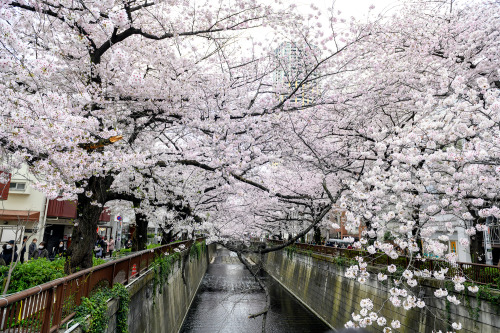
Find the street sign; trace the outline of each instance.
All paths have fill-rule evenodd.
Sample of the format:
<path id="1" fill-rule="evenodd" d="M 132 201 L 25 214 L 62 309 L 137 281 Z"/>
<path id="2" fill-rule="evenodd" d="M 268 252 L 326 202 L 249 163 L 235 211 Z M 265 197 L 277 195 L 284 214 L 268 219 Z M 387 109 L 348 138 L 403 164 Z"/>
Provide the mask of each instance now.
<path id="1" fill-rule="evenodd" d="M 119 222 L 120 220 L 121 222 L 122 218 L 121 216 L 117 216 L 116 218 Z"/>

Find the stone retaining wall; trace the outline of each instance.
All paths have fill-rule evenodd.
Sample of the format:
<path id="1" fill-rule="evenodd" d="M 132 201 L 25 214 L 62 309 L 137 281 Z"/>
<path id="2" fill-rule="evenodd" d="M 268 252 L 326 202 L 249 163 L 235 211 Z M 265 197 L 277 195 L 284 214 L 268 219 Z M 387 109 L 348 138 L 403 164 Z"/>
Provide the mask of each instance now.
<path id="1" fill-rule="evenodd" d="M 182 261 L 175 262 L 173 271 L 169 276 L 167 283 L 160 287 L 153 294 L 153 284 L 154 272 L 150 270 L 127 286 L 131 296 L 129 316 L 128 315 L 129 333 L 175 333 L 179 331 L 209 264 L 210 260 L 213 259 L 215 244 L 206 246 L 199 257 L 187 256 L 189 261 L 186 265 L 186 284 L 184 284 L 182 276 Z M 109 321 L 107 333 L 116 333 L 116 312 L 118 308 L 116 300 L 111 300 L 108 304 L 108 313 Z M 80 333 L 81 329 L 76 326 L 64 332 Z"/>
<path id="2" fill-rule="evenodd" d="M 390 295 L 388 291 L 392 286 L 379 282 L 372 276 L 366 284 L 362 285 L 352 280 L 345 278 L 345 268 L 335 264 L 330 257 L 317 254 L 307 255 L 296 253 L 289 256 L 284 250 L 266 254 L 264 267 L 267 272 L 312 311 L 333 328 L 340 328 L 348 321 L 352 319 L 351 312 L 359 313 L 361 299 L 368 298 L 372 300 L 377 311 Z M 401 307 L 394 307 L 390 302 L 386 303 L 379 314 L 385 317 L 389 324 L 394 318 L 401 322 L 400 332 L 418 332 L 447 331 L 446 319 L 449 315 L 452 321 L 460 321 L 464 328 L 459 332 L 476 332 L 487 333 L 500 332 L 500 317 L 494 307 L 485 301 L 481 302 L 478 321 L 474 322 L 470 317 L 469 311 L 464 304 L 465 300 L 461 298 L 462 304 L 458 306 L 452 304 L 448 312 L 445 301 L 436 299 L 433 295 L 436 288 L 431 286 L 433 282 L 429 281 L 429 285 L 422 287 L 417 286 L 417 294 L 421 288 L 426 297 L 432 296 L 426 309 L 413 309 L 407 312 Z M 375 325 L 368 329 L 374 332 L 381 332 L 383 328 Z M 475 297 L 470 297 L 471 307 L 475 308 L 477 303 Z"/>

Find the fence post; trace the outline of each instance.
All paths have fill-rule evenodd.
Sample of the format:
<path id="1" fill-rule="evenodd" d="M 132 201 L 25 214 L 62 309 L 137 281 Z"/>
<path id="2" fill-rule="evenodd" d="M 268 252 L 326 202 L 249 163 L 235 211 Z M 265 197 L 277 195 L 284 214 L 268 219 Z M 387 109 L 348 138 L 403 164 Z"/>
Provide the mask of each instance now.
<path id="1" fill-rule="evenodd" d="M 55 287 L 47 290 L 46 302 L 45 307 L 44 316 L 41 331 L 41 333 L 49 333 L 50 331 L 50 326 L 52 311 L 53 302 L 54 292 Z"/>
<path id="2" fill-rule="evenodd" d="M 131 258 L 129 258 L 127 262 L 128 262 L 126 277 L 127 285 L 130 283 L 130 276 L 131 262 Z"/>
<path id="3" fill-rule="evenodd" d="M 65 294 L 65 291 L 67 287 L 67 283 L 65 281 L 64 283 L 57 286 L 56 297 L 56 302 L 55 306 L 54 315 L 52 326 L 57 326 L 57 328 L 59 328 L 61 320 L 62 314 L 62 310 L 64 301 L 63 298 Z"/>
<path id="4" fill-rule="evenodd" d="M 114 263 L 113 266 L 111 279 L 111 283 L 110 286 L 113 287 L 115 278 L 116 268 L 116 263 Z"/>

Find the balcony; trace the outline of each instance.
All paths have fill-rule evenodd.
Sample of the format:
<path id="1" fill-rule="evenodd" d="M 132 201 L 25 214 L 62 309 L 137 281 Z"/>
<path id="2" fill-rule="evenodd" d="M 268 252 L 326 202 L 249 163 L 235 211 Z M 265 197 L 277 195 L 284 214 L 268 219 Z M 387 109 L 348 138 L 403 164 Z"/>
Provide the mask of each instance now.
<path id="1" fill-rule="evenodd" d="M 75 201 L 63 200 L 53 199 L 49 201 L 47 212 L 47 218 L 60 218 L 75 219 L 77 215 L 77 202 Z"/>
<path id="2" fill-rule="evenodd" d="M 61 200 L 55 199 L 51 199 L 49 203 L 47 211 L 47 218 L 54 218 L 75 219 L 77 215 L 77 201 Z M 111 218 L 110 214 L 110 210 L 108 207 L 104 207 L 102 212 L 99 218 L 99 222 L 109 222 Z"/>

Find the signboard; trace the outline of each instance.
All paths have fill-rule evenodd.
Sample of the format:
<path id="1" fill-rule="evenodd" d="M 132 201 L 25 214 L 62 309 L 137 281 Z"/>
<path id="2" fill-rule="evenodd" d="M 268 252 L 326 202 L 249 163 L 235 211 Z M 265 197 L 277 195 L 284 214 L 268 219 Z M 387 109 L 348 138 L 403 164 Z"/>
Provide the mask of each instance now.
<path id="1" fill-rule="evenodd" d="M 485 249 L 486 263 L 487 265 L 491 265 L 493 264 L 493 260 L 491 242 L 489 230 L 490 229 L 489 226 L 487 231 L 484 231 L 484 241 Z"/>

